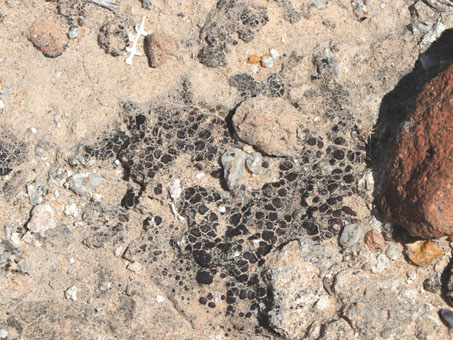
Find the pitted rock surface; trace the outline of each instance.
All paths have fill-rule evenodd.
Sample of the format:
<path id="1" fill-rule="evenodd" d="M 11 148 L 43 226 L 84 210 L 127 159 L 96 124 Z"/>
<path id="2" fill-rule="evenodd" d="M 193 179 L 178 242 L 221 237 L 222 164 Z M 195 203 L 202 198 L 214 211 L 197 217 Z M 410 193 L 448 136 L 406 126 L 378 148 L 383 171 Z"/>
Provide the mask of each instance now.
<path id="1" fill-rule="evenodd" d="M 392 152 L 389 171 L 383 189 L 382 206 L 388 218 L 406 228 L 411 235 L 427 239 L 440 237 L 453 234 L 453 146 L 452 142 L 453 136 L 453 66 L 449 66 L 445 71 L 428 83 L 418 97 L 416 109 L 403 124 Z"/>

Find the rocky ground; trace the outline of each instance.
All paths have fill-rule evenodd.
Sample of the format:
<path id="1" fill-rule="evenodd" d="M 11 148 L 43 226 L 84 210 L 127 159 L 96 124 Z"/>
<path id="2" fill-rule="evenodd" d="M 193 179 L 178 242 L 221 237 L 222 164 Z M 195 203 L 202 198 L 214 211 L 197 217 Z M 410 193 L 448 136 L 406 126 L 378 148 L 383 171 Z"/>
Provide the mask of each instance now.
<path id="1" fill-rule="evenodd" d="M 453 286 L 450 239 L 445 237 L 427 241 L 413 236 L 425 236 L 416 223 L 410 233 L 394 222 L 404 223 L 412 211 L 410 199 L 400 199 L 392 191 L 401 176 L 391 166 L 393 158 L 419 149 L 408 147 L 413 126 L 410 116 L 422 127 L 425 111 L 436 106 L 445 118 L 436 128 L 451 126 L 447 109 L 434 100 L 452 75 L 437 76 L 453 62 L 453 3 L 448 0 L 307 0 L 205 1 L 129 0 L 85 0 L 29 1 L 7 0 L 0 2 L 0 217 L 0 339 L 333 339 L 449 339 L 453 320 Z M 444 199 L 444 211 L 436 210 L 425 223 L 441 220 L 444 228 L 428 235 L 438 238 L 451 230 L 451 199 Z M 417 183 L 443 182 L 442 198 L 451 196 L 449 170 L 440 179 L 424 168 Z M 439 146 L 444 159 L 438 162 L 430 139 L 428 154 L 446 169 L 452 145 Z M 404 186 L 408 193 L 418 195 L 413 186 Z M 381 201 L 387 191 L 392 199 Z"/>

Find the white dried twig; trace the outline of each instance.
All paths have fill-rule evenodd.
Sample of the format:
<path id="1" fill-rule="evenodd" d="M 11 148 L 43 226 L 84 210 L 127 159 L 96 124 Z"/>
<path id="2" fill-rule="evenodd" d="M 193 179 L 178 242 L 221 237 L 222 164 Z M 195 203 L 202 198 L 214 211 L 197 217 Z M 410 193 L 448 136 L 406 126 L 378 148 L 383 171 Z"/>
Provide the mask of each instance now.
<path id="1" fill-rule="evenodd" d="M 116 10 L 118 7 L 118 6 L 114 1 L 110 0 L 85 0 L 86 2 L 95 4 L 112 11 Z"/>
<path id="2" fill-rule="evenodd" d="M 137 48 L 137 44 L 139 40 L 141 35 L 145 36 L 149 34 L 149 33 L 144 30 L 145 21 L 146 17 L 144 16 L 143 15 L 142 21 L 140 25 L 135 25 L 135 29 L 137 33 L 134 40 L 133 44 L 131 48 L 126 48 L 126 52 L 130 52 L 130 56 L 126 59 L 126 63 L 130 65 L 132 65 L 133 57 L 136 55 L 140 56 L 143 53 L 138 52 L 136 48 Z"/>

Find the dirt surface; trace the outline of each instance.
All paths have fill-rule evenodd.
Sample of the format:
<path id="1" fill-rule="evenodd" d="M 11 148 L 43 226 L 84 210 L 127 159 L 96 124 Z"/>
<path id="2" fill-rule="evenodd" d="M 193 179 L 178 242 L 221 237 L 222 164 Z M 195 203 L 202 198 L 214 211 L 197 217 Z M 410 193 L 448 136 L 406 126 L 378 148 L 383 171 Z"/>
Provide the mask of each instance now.
<path id="1" fill-rule="evenodd" d="M 381 176 L 395 132 L 425 84 L 453 61 L 452 44 L 453 11 L 449 1 L 291 1 L 160 1 L 118 0 L 114 11 L 88 0 L 31 1 L 7 0 L 0 2 L 0 217 L 0 338 L 9 339 L 373 339 L 449 339 L 448 320 L 442 320 L 437 313 L 447 307 L 451 246 L 446 238 L 435 241 L 444 254 L 425 267 L 416 267 L 404 256 L 404 243 L 413 241 L 402 229 L 384 220 L 373 202 L 380 193 Z M 251 97 L 265 103 L 283 100 L 300 114 L 302 124 L 297 130 L 295 154 L 288 157 L 262 156 L 262 164 L 252 171 L 246 161 L 257 151 L 239 139 L 232 123 L 236 109 Z M 49 59 L 29 40 L 32 24 L 45 21 L 56 25 L 69 36 L 61 55 Z M 229 187 L 224 178 L 222 155 L 233 147 L 243 150 L 241 159 L 233 159 L 237 185 Z M 140 23 L 144 34 L 155 34 L 155 40 L 147 39 L 146 54 L 156 57 L 150 62 L 144 52 L 144 36 L 138 38 L 133 59 L 126 47 L 133 49 Z"/>

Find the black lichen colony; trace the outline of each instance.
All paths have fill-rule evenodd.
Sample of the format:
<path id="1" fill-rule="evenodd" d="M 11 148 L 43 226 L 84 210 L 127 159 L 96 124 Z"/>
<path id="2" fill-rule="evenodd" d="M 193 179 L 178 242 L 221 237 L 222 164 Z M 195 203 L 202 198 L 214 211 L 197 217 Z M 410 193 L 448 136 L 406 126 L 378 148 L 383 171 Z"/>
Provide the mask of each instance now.
<path id="1" fill-rule="evenodd" d="M 26 152 L 26 148 L 25 143 L 15 142 L 15 139 L 9 136 L 4 139 L 6 140 L 0 140 L 0 176 L 6 175 L 12 172 L 15 166 L 20 164 L 24 159 Z"/>
<path id="2" fill-rule="evenodd" d="M 249 42 L 253 40 L 258 30 L 269 21 L 266 8 L 258 6 L 250 5 L 246 2 L 241 2 L 234 0 L 219 0 L 215 9 L 208 17 L 205 25 L 200 33 L 203 46 L 198 55 L 200 62 L 209 67 L 221 67 L 226 65 L 226 54 L 229 45 L 237 45 L 236 36 L 245 42 Z"/>
<path id="3" fill-rule="evenodd" d="M 357 173 L 364 161 L 364 148 L 358 145 L 352 148 L 346 146 L 345 133 L 352 130 L 347 121 L 340 121 L 332 126 L 330 131 L 322 137 L 313 131 L 305 131 L 307 138 L 303 143 L 304 147 L 297 159 L 279 159 L 278 180 L 239 196 L 208 187 L 194 186 L 184 188 L 176 209 L 186 219 L 187 227 L 177 233 L 174 220 L 166 221 L 159 216 L 150 217 L 144 221 L 145 233 L 128 247 L 124 257 L 151 265 L 163 253 L 158 247 L 164 243 L 171 245 L 174 251 L 165 269 L 160 271 L 161 275 L 174 277 L 180 286 L 188 290 L 186 277 L 193 278 L 201 285 L 210 285 L 216 280 L 227 280 L 225 294 L 222 298 L 228 306 L 226 311 L 227 315 L 250 317 L 252 312 L 258 312 L 259 306 L 269 306 L 270 300 L 268 289 L 260 278 L 261 270 L 271 250 L 296 237 L 307 234 L 317 241 L 337 235 L 344 223 L 354 222 L 355 211 L 342 203 L 344 198 L 355 194 Z M 163 175 L 169 178 L 176 172 L 178 159 L 184 155 L 196 169 L 212 175 L 217 180 L 221 171 L 218 161 L 224 151 L 236 145 L 224 120 L 192 106 L 165 105 L 153 106 L 146 112 L 133 104 L 129 103 L 124 106 L 127 131 L 117 130 L 107 133 L 93 145 L 83 147 L 85 157 L 106 160 L 116 158 L 120 160 L 124 169 L 125 179 L 134 182 L 139 189 L 136 193 L 131 187 L 125 194 L 121 204 L 126 208 L 133 208 L 145 192 L 151 192 L 153 196 L 167 199 L 167 183 L 159 182 Z M 217 305 L 207 297 L 201 296 L 198 302 L 213 308 Z M 171 274 L 171 266 L 180 268 Z M 159 230 L 171 231 L 160 234 Z"/>

